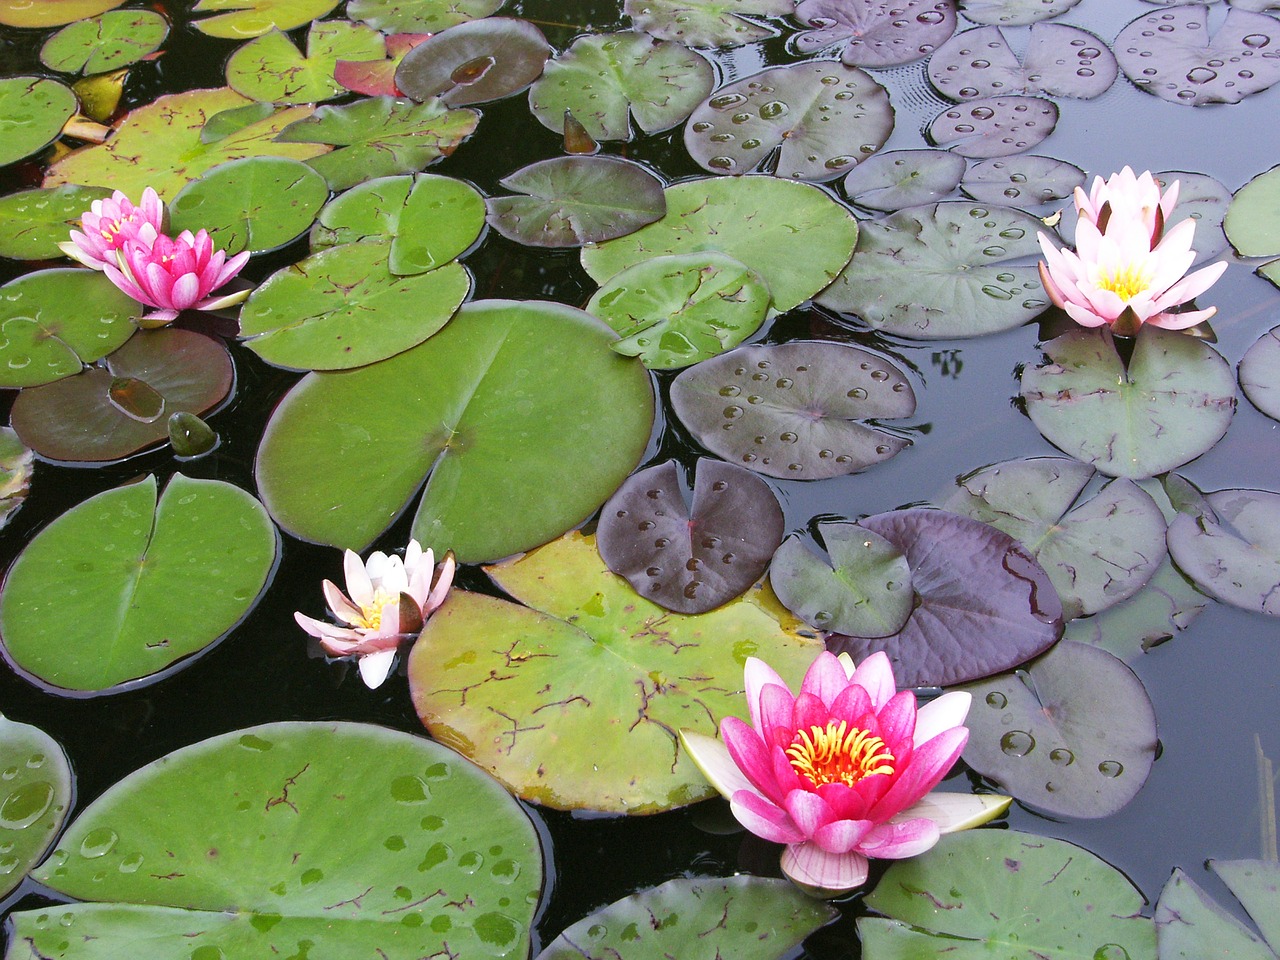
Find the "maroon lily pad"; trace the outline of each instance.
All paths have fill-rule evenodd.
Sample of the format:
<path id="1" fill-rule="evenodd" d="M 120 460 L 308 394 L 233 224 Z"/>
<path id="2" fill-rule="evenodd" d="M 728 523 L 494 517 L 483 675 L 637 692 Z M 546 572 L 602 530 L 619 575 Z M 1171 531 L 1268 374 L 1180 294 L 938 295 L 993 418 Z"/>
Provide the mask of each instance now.
<path id="1" fill-rule="evenodd" d="M 1036 97 L 1010 96 L 971 101 L 944 110 L 930 123 L 927 133 L 932 142 L 962 156 L 973 158 L 1003 157 L 1026 151 L 1043 141 L 1056 127 L 1059 109 L 1053 102 Z"/>
<path id="2" fill-rule="evenodd" d="M 861 519 L 860 524 L 886 539 L 906 555 L 917 602 L 903 629 L 888 638 L 865 638 L 832 633 L 827 639 L 828 648 L 835 653 L 847 652 L 858 662 L 878 650 L 887 652 L 900 686 L 945 686 L 986 677 L 1012 668 L 1043 652 L 1060 638 L 1063 628 L 1062 605 L 1048 576 L 1024 545 L 987 524 L 940 510 L 910 508 Z"/>
<path id="3" fill-rule="evenodd" d="M 1115 80 L 1118 70 L 1115 58 L 1104 42 L 1088 31 L 1062 24 L 1037 22 L 1030 30 L 1030 38 L 1021 63 L 998 26 L 987 26 L 965 31 L 953 37 L 933 54 L 928 66 L 929 79 L 937 90 L 950 99 L 964 101 L 987 97 L 1042 93 L 1090 100 L 1106 92 Z"/>
<path id="4" fill-rule="evenodd" d="M 669 610 L 685 614 L 704 613 L 741 595 L 760 578 L 782 540 L 784 525 L 782 509 L 767 483 L 748 470 L 718 460 L 699 459 L 691 507 L 685 504 L 679 470 L 674 460 L 637 472 L 624 483 L 602 509 L 597 535 L 598 550 L 610 570 L 626 579 L 639 594 Z"/>
<path id="5" fill-rule="evenodd" d="M 539 29 L 528 21 L 501 17 L 490 17 L 453 26 L 420 44 L 406 54 L 395 74 L 395 84 L 406 95 L 421 102 L 437 96 L 450 107 L 482 103 L 507 97 L 526 89 L 542 72 L 552 49 Z"/>
<path id="6" fill-rule="evenodd" d="M 907 0 L 890 4 L 879 0 L 803 0 L 797 5 L 795 17 L 809 28 L 795 36 L 792 42 L 798 54 L 809 55 L 837 44 L 845 44 L 841 58 L 846 64 L 869 67 L 887 67 L 910 62 L 928 55 L 951 36 L 957 26 L 954 0 Z"/>
<path id="7" fill-rule="evenodd" d="M 83 373 L 46 385 L 22 390 L 14 402 L 10 422 L 24 444 L 50 460 L 77 462 L 110 462 L 169 439 L 168 418 L 176 412 L 200 414 L 219 404 L 230 392 L 234 377 L 231 357 L 221 342 L 187 330 L 140 331 L 101 365 L 87 368 Z"/>

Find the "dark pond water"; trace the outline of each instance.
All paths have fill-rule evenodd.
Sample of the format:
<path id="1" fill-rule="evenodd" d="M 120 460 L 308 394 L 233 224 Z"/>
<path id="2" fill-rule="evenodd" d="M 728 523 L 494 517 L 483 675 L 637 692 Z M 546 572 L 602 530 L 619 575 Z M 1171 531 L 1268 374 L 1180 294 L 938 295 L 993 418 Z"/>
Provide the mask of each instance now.
<path id="1" fill-rule="evenodd" d="M 1012 827 L 1081 844 L 1126 872 L 1152 901 L 1176 864 L 1196 873 L 1204 859 L 1260 856 L 1256 735 L 1266 756 L 1280 759 L 1280 624 L 1215 603 L 1184 633 L 1133 662 L 1155 703 L 1163 751 L 1142 793 L 1120 814 L 1098 821 L 1054 822 L 1015 806 L 1007 819 Z M 359 720 L 420 732 L 402 675 L 369 692 L 343 669 L 310 657 L 292 611 L 311 601 L 321 577 L 340 578 L 338 553 L 286 538 L 275 583 L 250 618 L 217 648 L 169 679 L 137 691 L 93 699 L 53 697 L 0 666 L 0 712 L 41 727 L 64 745 L 75 767 L 78 809 L 130 771 L 180 746 L 239 727 L 288 718 Z M 838 339 L 887 351 L 913 372 L 921 404 L 909 427 L 917 443 L 896 459 L 859 475 L 812 484 L 772 480 L 791 530 L 805 529 L 816 516 L 855 518 L 931 499 L 957 475 L 1000 459 L 1056 453 L 1014 404 L 1019 366 L 1039 360 L 1037 325 L 978 340 L 914 343 L 860 332 L 838 318 L 804 306 L 779 318 L 756 338 L 769 342 L 809 336 Z M 638 889 L 680 876 L 775 871 L 776 855 L 768 846 L 724 831 L 728 815 L 713 803 L 648 818 L 602 818 L 533 810 L 546 831 L 549 892 L 537 932 L 543 942 L 592 910 Z M 1280 160 L 1280 88 L 1236 104 L 1195 109 L 1158 101 L 1121 78 L 1106 95 L 1091 102 L 1064 101 L 1058 130 L 1035 151 L 1105 175 L 1120 167 L 1211 173 L 1233 191 Z M 209 421 L 223 441 L 213 455 L 181 466 L 186 473 L 252 487 L 252 462 L 266 417 L 297 375 L 268 367 L 246 350 L 234 348 L 238 382 L 235 398 Z M 544 298 L 581 306 L 596 286 L 579 267 L 577 253 L 528 250 L 492 234 L 465 262 L 476 277 L 476 297 Z M 478 133 L 432 171 L 470 180 L 488 194 L 503 193 L 496 180 L 525 164 L 558 153 L 558 139 L 530 117 L 524 97 L 485 106 Z M 5 566 L 47 521 L 91 495 L 149 471 L 166 477 L 176 465 L 163 449 L 99 470 L 38 464 L 29 500 L 0 536 L 0 564 Z M 1179 472 L 1206 490 L 1234 487 L 1280 488 L 1280 427 L 1242 399 L 1225 441 Z M 155 4 L 175 21 L 166 57 L 131 72 L 125 105 L 147 102 L 161 92 L 222 85 L 222 66 L 234 43 L 207 39 L 187 26 L 187 4 Z M 1218 348 L 1233 365 L 1258 336 L 1280 321 L 1280 292 L 1237 263 L 1203 301 L 1217 304 Z M 876 73 L 897 108 L 896 130 L 885 149 L 924 146 L 921 130 L 946 103 L 930 90 L 920 63 Z M 529 2 L 509 4 L 504 13 L 535 21 L 559 50 L 584 28 L 623 27 L 616 3 Z M 1130 20 L 1153 7 L 1138 0 L 1086 0 L 1060 20 L 1090 29 L 1108 41 Z M 701 173 L 684 152 L 678 130 L 617 148 L 674 179 Z M 725 80 L 789 59 L 780 40 L 714 55 Z M 0 74 L 40 72 L 32 33 L 0 31 Z M 856 957 L 853 902 L 843 921 L 811 938 L 807 956 Z M 659 421 L 646 462 L 674 457 L 691 466 L 700 452 L 677 424 Z M 298 245 L 254 260 L 245 274 L 255 282 L 306 253 Z M 31 163 L 0 170 L 0 190 L 36 184 L 40 170 Z M 1 907 L 24 908 L 43 903 L 40 891 L 25 885 Z M 472 568 L 459 581 L 469 589 L 490 590 L 484 574 Z M 403 544 L 410 528 L 405 518 L 379 541 Z M 0 279 L 15 277 L 31 267 L 0 259 Z M 502 523 L 502 505 L 494 504 L 491 520 Z"/>

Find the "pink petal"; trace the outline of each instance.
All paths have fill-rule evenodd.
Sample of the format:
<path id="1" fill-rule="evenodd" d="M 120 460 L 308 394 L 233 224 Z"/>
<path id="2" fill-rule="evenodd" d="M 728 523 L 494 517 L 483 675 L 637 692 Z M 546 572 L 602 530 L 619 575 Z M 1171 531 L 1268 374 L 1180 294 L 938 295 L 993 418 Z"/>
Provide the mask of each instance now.
<path id="1" fill-rule="evenodd" d="M 764 798 L 747 790 L 738 790 L 731 799 L 731 811 L 737 820 L 750 832 L 764 839 L 781 843 L 796 843 L 805 839 L 785 812 Z"/>
<path id="2" fill-rule="evenodd" d="M 104 263 L 102 267 L 103 272 L 113 284 L 128 296 L 144 304 L 152 305 L 145 294 L 132 279 L 111 263 Z"/>
<path id="3" fill-rule="evenodd" d="M 792 881 L 805 888 L 825 895 L 836 895 L 850 891 L 865 883 L 868 875 L 868 860 L 858 853 L 832 854 L 823 850 L 816 844 L 810 842 L 789 845 L 783 853 L 781 860 L 782 870 Z"/>
<path id="4" fill-rule="evenodd" d="M 794 824 L 806 838 L 812 838 L 819 828 L 835 819 L 834 814 L 830 807 L 818 794 L 803 789 L 790 791 L 784 798 L 782 805 Z"/>
<path id="5" fill-rule="evenodd" d="M 819 699 L 824 707 L 829 707 L 836 697 L 850 682 L 843 667 L 834 655 L 824 650 L 817 657 L 807 670 L 801 686 L 801 696 L 806 693 Z"/>
<path id="6" fill-rule="evenodd" d="M 813 728 L 825 729 L 830 718 L 829 711 L 820 698 L 815 695 L 801 692 L 795 699 L 789 731 L 793 736 L 796 731 L 808 731 Z M 784 747 L 790 743 L 790 736 L 787 741 Z"/>
<path id="7" fill-rule="evenodd" d="M 736 717 L 726 717 L 720 722 L 721 737 L 733 761 L 758 791 L 774 803 L 781 804 L 784 794 L 779 790 L 773 774 L 773 766 L 770 752 L 754 729 Z"/>
<path id="8" fill-rule="evenodd" d="M 765 685 L 760 691 L 758 699 L 759 709 L 755 727 L 767 744 L 785 747 L 790 743 L 794 730 L 794 717 L 795 699 L 786 687 L 770 683 Z"/>
<path id="9" fill-rule="evenodd" d="M 830 717 L 838 721 L 843 720 L 851 724 L 857 724 L 865 715 L 874 713 L 870 696 L 864 688 L 858 685 L 850 684 L 837 696 L 830 706 L 829 711 Z"/>
<path id="10" fill-rule="evenodd" d="M 944 731 L 963 725 L 971 705 L 972 695 L 965 691 L 953 691 L 944 694 L 922 707 L 916 715 L 916 725 L 913 740 L 914 744 L 918 746 L 925 743 Z"/>
<path id="11" fill-rule="evenodd" d="M 188 273 L 180 276 L 174 283 L 170 293 L 170 299 L 174 308 L 180 310 L 189 308 L 200 298 L 201 290 L 198 278 L 194 274 Z"/>
<path id="12" fill-rule="evenodd" d="M 347 549 L 344 553 L 344 572 L 347 591 L 354 604 L 362 609 L 366 609 L 372 602 L 374 594 L 373 584 L 364 564 L 356 553 Z"/>
<path id="13" fill-rule="evenodd" d="M 968 729 L 960 727 L 942 733 L 918 747 L 909 765 L 899 772 L 897 780 L 868 814 L 869 819 L 883 821 L 918 801 L 940 781 L 960 757 L 968 738 Z"/>
<path id="14" fill-rule="evenodd" d="M 715 738 L 689 730 L 681 730 L 679 735 L 681 744 L 688 756 L 715 789 L 728 800 L 739 790 L 755 790 L 734 762 L 724 744 Z"/>
<path id="15" fill-rule="evenodd" d="M 386 680 L 394 664 L 396 653 L 395 648 L 363 656 L 358 659 L 358 667 L 361 678 L 369 689 L 376 689 Z"/>
<path id="16" fill-rule="evenodd" d="M 1187 311 L 1176 313 L 1162 313 L 1149 317 L 1145 322 L 1157 327 L 1170 330 L 1179 330 L 1186 329 L 1211 318 L 1217 313 L 1217 307 L 1211 307 L 1203 310 Z"/>
<path id="17" fill-rule="evenodd" d="M 938 825 L 933 821 L 926 818 L 919 818 L 901 822 L 877 824 L 858 845 L 858 851 L 869 857 L 880 859 L 900 859 L 915 856 L 932 848 L 941 836 Z"/>
<path id="18" fill-rule="evenodd" d="M 355 623 L 363 617 L 363 611 L 350 602 L 334 583 L 326 579 L 322 585 L 322 590 L 329 607 L 337 618 L 346 623 Z"/>
<path id="19" fill-rule="evenodd" d="M 813 842 L 826 852 L 836 854 L 846 854 L 854 850 L 876 826 L 871 820 L 850 820 L 846 819 L 832 821 L 821 826 L 813 833 Z"/>
<path id="20" fill-rule="evenodd" d="M 878 734 L 885 742 L 891 751 L 897 754 L 897 745 L 902 742 L 912 743 L 918 719 L 915 694 L 908 690 L 904 690 L 894 695 L 877 714 Z"/>
<path id="21" fill-rule="evenodd" d="M 883 651 L 878 651 L 867 658 L 859 665 L 849 681 L 859 685 L 868 691 L 874 709 L 878 711 L 896 692 L 896 684 L 889 659 Z"/>
<path id="22" fill-rule="evenodd" d="M 760 704 L 760 699 L 763 689 L 771 684 L 777 686 L 790 693 L 787 685 L 777 673 L 767 664 L 758 658 L 748 656 L 744 668 L 744 684 L 752 725 L 759 731 L 764 732 L 765 728 L 762 724 L 762 714 Z"/>

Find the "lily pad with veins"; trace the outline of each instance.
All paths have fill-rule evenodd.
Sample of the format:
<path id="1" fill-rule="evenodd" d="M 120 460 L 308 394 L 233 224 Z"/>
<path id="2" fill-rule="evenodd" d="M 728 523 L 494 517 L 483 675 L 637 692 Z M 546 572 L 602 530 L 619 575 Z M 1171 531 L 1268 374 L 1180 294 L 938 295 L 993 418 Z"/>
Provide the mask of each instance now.
<path id="1" fill-rule="evenodd" d="M 1280 884 L 1280 867 L 1272 860 L 1209 860 L 1205 865 L 1218 876 L 1256 925 L 1261 938 L 1208 896 L 1181 868 L 1176 868 L 1162 890 L 1154 914 L 1161 957 L 1167 960 L 1193 960 L 1215 956 L 1245 960 L 1273 960 L 1280 955 L 1280 924 L 1276 923 L 1274 905 L 1276 892 Z"/>
<path id="2" fill-rule="evenodd" d="M 658 39 L 676 42 L 695 48 L 739 46 L 774 36 L 778 33 L 765 18 L 786 16 L 795 10 L 795 0 L 625 0 L 623 10 L 638 29 Z"/>
<path id="3" fill-rule="evenodd" d="M 0 24 L 29 28 L 42 28 L 60 26 L 100 14 L 121 5 L 125 0 L 0 0 Z"/>
<path id="4" fill-rule="evenodd" d="M 964 157 L 929 149 L 880 152 L 860 162 L 845 178 L 843 185 L 852 202 L 860 206 L 887 212 L 940 200 L 953 192 L 964 174 L 966 166 Z"/>
<path id="5" fill-rule="evenodd" d="M 349 0 L 345 8 L 348 18 L 367 23 L 385 33 L 438 33 L 452 26 L 490 16 L 502 7 L 506 0 Z"/>
<path id="6" fill-rule="evenodd" d="M 1077 186 L 1083 186 L 1085 179 L 1084 171 L 1072 164 L 1049 157 L 1029 155 L 979 161 L 971 166 L 960 182 L 960 189 L 969 197 L 987 203 L 1037 205 L 1070 197 Z"/>
<path id="7" fill-rule="evenodd" d="M 77 99 L 71 89 L 52 79 L 30 76 L 0 78 L 0 128 L 5 133 L 0 142 L 0 167 L 12 163 L 40 150 L 55 140 L 60 134 L 64 125 L 76 113 Z"/>
<path id="8" fill-rule="evenodd" d="M 65 185 L 60 187 L 19 191 L 0 198 L 0 256 L 20 260 L 53 260 L 62 255 L 58 243 L 67 241 L 70 229 L 78 228 L 82 214 L 90 209 L 92 202 L 111 196 L 112 191 L 105 188 Z"/>
<path id="9" fill-rule="evenodd" d="M 263 35 L 273 30 L 288 31 L 325 17 L 337 4 L 339 0 L 199 0 L 192 8 L 192 13 L 212 13 L 216 15 L 193 21 L 193 25 L 208 36 L 239 40 Z"/>
<path id="10" fill-rule="evenodd" d="M 335 64 L 340 60 L 370 60 L 382 57 L 385 52 L 385 40 L 371 27 L 339 21 L 315 21 L 308 30 L 305 55 L 298 49 L 286 34 L 276 29 L 252 40 L 235 50 L 228 59 L 225 70 L 228 85 L 243 95 L 257 101 L 266 101 L 283 104 L 298 104 L 328 100 L 346 94 L 346 89 L 334 79 Z"/>
<path id="11" fill-rule="evenodd" d="M 1079 28 L 1057 23 L 1036 23 L 1032 28 L 1022 60 L 1013 52 L 1000 28 L 995 26 L 980 27 L 957 34 L 935 52 L 929 61 L 928 74 L 932 85 L 946 97 L 959 101 L 1018 94 L 1060 96 L 1091 100 L 1106 92 L 1117 78 L 1118 70 L 1115 58 L 1105 43 L 1093 34 Z"/>
<path id="12" fill-rule="evenodd" d="M 1010 156 L 1033 148 L 1053 132 L 1058 120 L 1058 107 L 1051 101 L 1036 97 L 1008 96 L 969 101 L 941 111 L 927 127 L 927 137 L 932 143 L 965 157 L 976 159 Z"/>
<path id="13" fill-rule="evenodd" d="M 842 43 L 841 60 L 847 64 L 872 68 L 889 67 L 914 61 L 930 54 L 951 36 L 956 26 L 954 0 L 903 0 L 891 4 L 878 0 L 801 0 L 795 10 L 795 18 L 808 28 L 792 38 L 791 43 L 800 55 L 810 55 Z"/>
<path id="14" fill-rule="evenodd" d="M 510 96 L 524 90 L 541 75 L 552 50 L 539 28 L 529 21 L 502 17 L 489 17 L 454 26 L 431 37 L 406 54 L 395 74 L 396 85 L 406 95 L 421 102 L 438 97 L 445 106 L 457 107 L 488 102 Z"/>
<path id="15" fill-rule="evenodd" d="M 1204 496 L 1204 510 L 1197 515 L 1187 512 L 1180 513 L 1168 527 L 1168 548 L 1174 563 L 1205 592 L 1223 602 L 1248 610 L 1273 616 L 1280 616 L 1280 494 L 1263 490 L 1238 489 L 1217 491 Z"/>
<path id="16" fill-rule="evenodd" d="M 82 73 L 89 76 L 105 73 L 131 64 L 159 49 L 169 33 L 169 22 L 160 14 L 150 10 L 113 11 L 69 24 L 46 41 L 40 51 L 41 62 L 51 69 L 64 73 Z"/>

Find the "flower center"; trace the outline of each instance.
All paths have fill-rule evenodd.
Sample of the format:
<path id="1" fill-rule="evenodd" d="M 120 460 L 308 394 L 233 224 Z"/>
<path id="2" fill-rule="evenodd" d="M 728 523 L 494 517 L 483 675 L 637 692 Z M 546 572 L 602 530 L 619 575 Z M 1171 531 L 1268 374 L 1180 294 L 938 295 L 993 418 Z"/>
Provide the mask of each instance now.
<path id="1" fill-rule="evenodd" d="M 355 626 L 361 627 L 372 630 L 379 630 L 381 626 L 382 614 L 385 605 L 398 598 L 393 596 L 379 588 L 375 592 L 371 600 L 361 610 L 361 615 Z"/>
<path id="2" fill-rule="evenodd" d="M 832 783 L 841 783 L 851 786 L 866 777 L 879 774 L 890 775 L 894 772 L 893 757 L 882 739 L 856 727 L 850 728 L 845 721 L 829 720 L 825 728 L 813 726 L 807 731 L 798 730 L 785 752 L 794 771 L 816 786 Z"/>
<path id="3" fill-rule="evenodd" d="M 1140 293 L 1148 289 L 1151 281 L 1142 267 L 1130 264 L 1108 273 L 1103 273 L 1098 279 L 1098 286 L 1103 289 L 1109 290 L 1115 293 L 1123 300 L 1127 302 Z"/>

